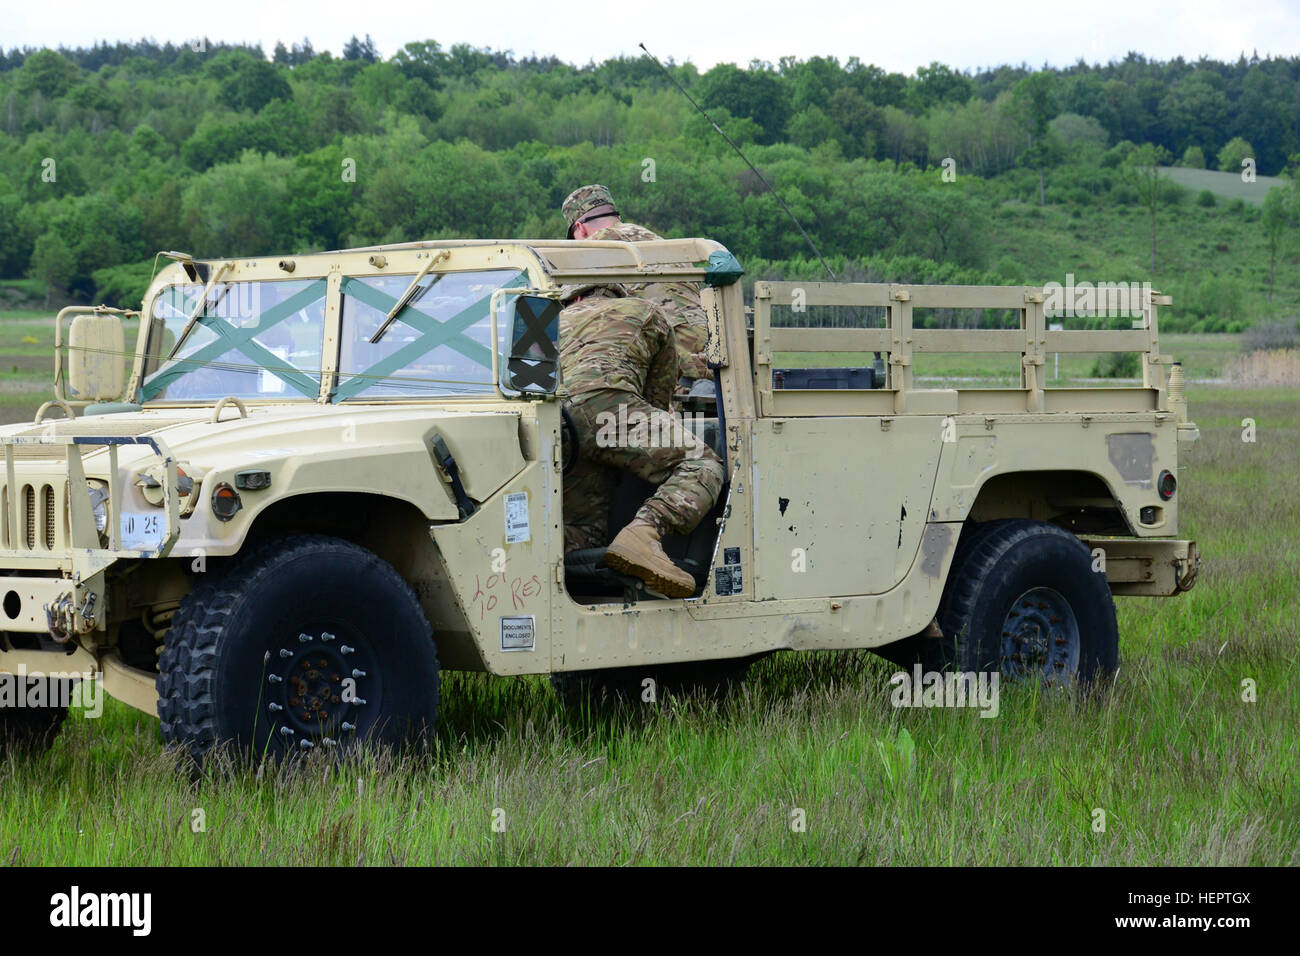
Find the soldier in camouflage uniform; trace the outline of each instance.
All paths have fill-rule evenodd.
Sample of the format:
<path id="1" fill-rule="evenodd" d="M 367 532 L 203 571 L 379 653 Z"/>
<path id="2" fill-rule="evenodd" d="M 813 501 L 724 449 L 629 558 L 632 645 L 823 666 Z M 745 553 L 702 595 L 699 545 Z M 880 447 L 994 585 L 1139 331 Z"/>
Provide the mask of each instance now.
<path id="1" fill-rule="evenodd" d="M 674 333 L 681 373 L 687 388 L 697 379 L 713 379 L 705 355 L 707 327 L 698 284 L 679 281 L 627 284 L 627 294 L 655 302 L 665 314 Z M 622 221 L 607 187 L 597 184 L 581 186 L 566 198 L 561 209 L 569 225 L 568 237 L 572 239 L 615 240 L 634 242 L 662 239 L 659 235 L 640 225 Z"/>
<path id="2" fill-rule="evenodd" d="M 577 462 L 564 482 L 565 551 L 602 546 L 608 539 L 608 514 L 620 471 L 629 471 L 659 487 L 609 545 L 604 559 L 610 567 L 637 576 L 654 589 L 671 597 L 689 597 L 695 593 L 695 581 L 663 552 L 660 542 L 664 534 L 684 534 L 694 529 L 715 503 L 725 476 L 720 459 L 667 410 L 679 370 L 672 334 L 662 310 L 647 300 L 622 296 L 620 288 L 582 286 L 564 290 L 569 303 L 559 316 L 560 363 L 567 408 L 578 436 Z"/>

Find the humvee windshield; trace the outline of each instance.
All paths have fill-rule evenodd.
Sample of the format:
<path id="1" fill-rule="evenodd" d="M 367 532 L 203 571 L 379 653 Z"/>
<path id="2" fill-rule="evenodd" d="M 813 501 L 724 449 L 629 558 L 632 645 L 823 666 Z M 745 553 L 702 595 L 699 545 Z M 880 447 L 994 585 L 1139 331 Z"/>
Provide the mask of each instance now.
<path id="1" fill-rule="evenodd" d="M 141 395 L 143 401 L 209 401 L 228 396 L 250 399 L 314 401 L 320 393 L 328 280 L 319 278 L 216 283 L 196 322 L 171 356 L 204 290 L 201 284 L 167 286 L 153 301 L 151 331 Z M 370 342 L 415 274 L 342 278 L 337 376 L 330 402 L 492 392 L 491 295 L 500 288 L 527 286 L 527 275 L 514 269 L 462 273 L 431 273 L 421 280 L 410 301 L 376 344 Z M 499 322 L 499 337 L 505 338 L 509 322 Z"/>

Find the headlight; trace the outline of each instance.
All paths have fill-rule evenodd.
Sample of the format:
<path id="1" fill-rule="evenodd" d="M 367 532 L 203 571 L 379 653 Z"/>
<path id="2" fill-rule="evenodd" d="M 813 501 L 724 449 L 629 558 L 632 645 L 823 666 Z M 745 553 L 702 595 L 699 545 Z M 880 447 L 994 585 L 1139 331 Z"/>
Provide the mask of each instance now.
<path id="1" fill-rule="evenodd" d="M 108 526 L 107 498 L 109 493 L 106 485 L 96 482 L 89 482 L 89 494 L 97 533 L 104 534 Z"/>
<path id="2" fill-rule="evenodd" d="M 176 490 L 179 497 L 179 509 L 181 517 L 187 517 L 192 513 L 197 502 L 197 486 L 202 474 L 201 471 L 187 464 L 178 464 Z M 164 503 L 162 487 L 163 468 L 158 464 L 137 475 L 135 482 L 145 500 L 152 506 L 162 507 Z"/>

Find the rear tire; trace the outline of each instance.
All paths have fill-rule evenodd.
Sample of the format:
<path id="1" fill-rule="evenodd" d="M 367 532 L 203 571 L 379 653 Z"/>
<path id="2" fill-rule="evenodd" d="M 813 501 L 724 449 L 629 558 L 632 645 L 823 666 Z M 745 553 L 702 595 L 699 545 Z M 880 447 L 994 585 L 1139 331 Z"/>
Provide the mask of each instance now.
<path id="1" fill-rule="evenodd" d="M 943 638 L 933 642 L 937 668 L 973 672 L 1000 672 L 1007 680 L 1038 677 L 1046 683 L 1089 683 L 1108 678 L 1118 666 L 1118 631 L 1114 604 L 1105 574 L 1092 571 L 1092 554 L 1074 534 L 1053 525 L 1027 520 L 1005 520 L 976 527 L 959 546 L 938 615 Z"/>
<path id="2" fill-rule="evenodd" d="M 334 748 L 370 741 L 398 746 L 421 738 L 435 726 L 439 701 L 439 670 L 431 628 L 413 591 L 391 566 L 366 549 L 342 540 L 315 535 L 287 537 L 266 543 L 215 580 L 202 582 L 183 600 L 166 636 L 157 682 L 162 733 L 166 742 L 185 747 L 198 764 L 217 746 L 229 744 L 239 751 L 276 756 L 323 747 Z"/>

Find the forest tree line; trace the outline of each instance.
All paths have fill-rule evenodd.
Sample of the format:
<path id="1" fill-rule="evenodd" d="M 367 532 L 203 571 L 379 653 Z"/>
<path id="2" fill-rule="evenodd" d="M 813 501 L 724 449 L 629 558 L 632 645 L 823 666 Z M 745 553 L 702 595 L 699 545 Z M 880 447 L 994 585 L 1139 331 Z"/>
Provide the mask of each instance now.
<path id="1" fill-rule="evenodd" d="M 243 256 L 423 238 L 563 235 L 559 203 L 574 185 L 608 183 L 633 217 L 666 234 L 716 237 L 741 257 L 772 261 L 807 260 L 810 252 L 772 195 L 648 58 L 617 58 L 583 66 L 428 40 L 381 58 L 369 38 L 353 38 L 338 57 L 305 41 L 264 50 L 197 39 L 193 44 L 121 43 L 78 49 L 0 50 L 0 278 L 35 277 L 54 295 L 119 297 L 138 287 L 155 250 L 178 248 L 199 256 Z M 1290 174 L 1300 151 L 1300 58 L 1153 61 L 1134 53 L 1119 62 L 1052 69 L 1006 66 L 966 74 L 935 62 L 907 76 L 859 61 L 818 57 L 708 69 L 669 63 L 672 74 L 746 151 L 831 257 L 932 264 L 921 272 L 969 281 L 989 273 L 989 229 L 999 203 L 1072 204 L 1085 208 L 1144 205 L 1143 181 L 1133 167 L 1161 163 L 1239 172 L 1247 159 L 1261 175 Z M 1293 230 L 1300 204 L 1294 187 L 1275 201 L 1279 230 Z M 1168 182 L 1150 198 L 1177 201 Z M 956 177 L 933 174 L 947 164 Z"/>

